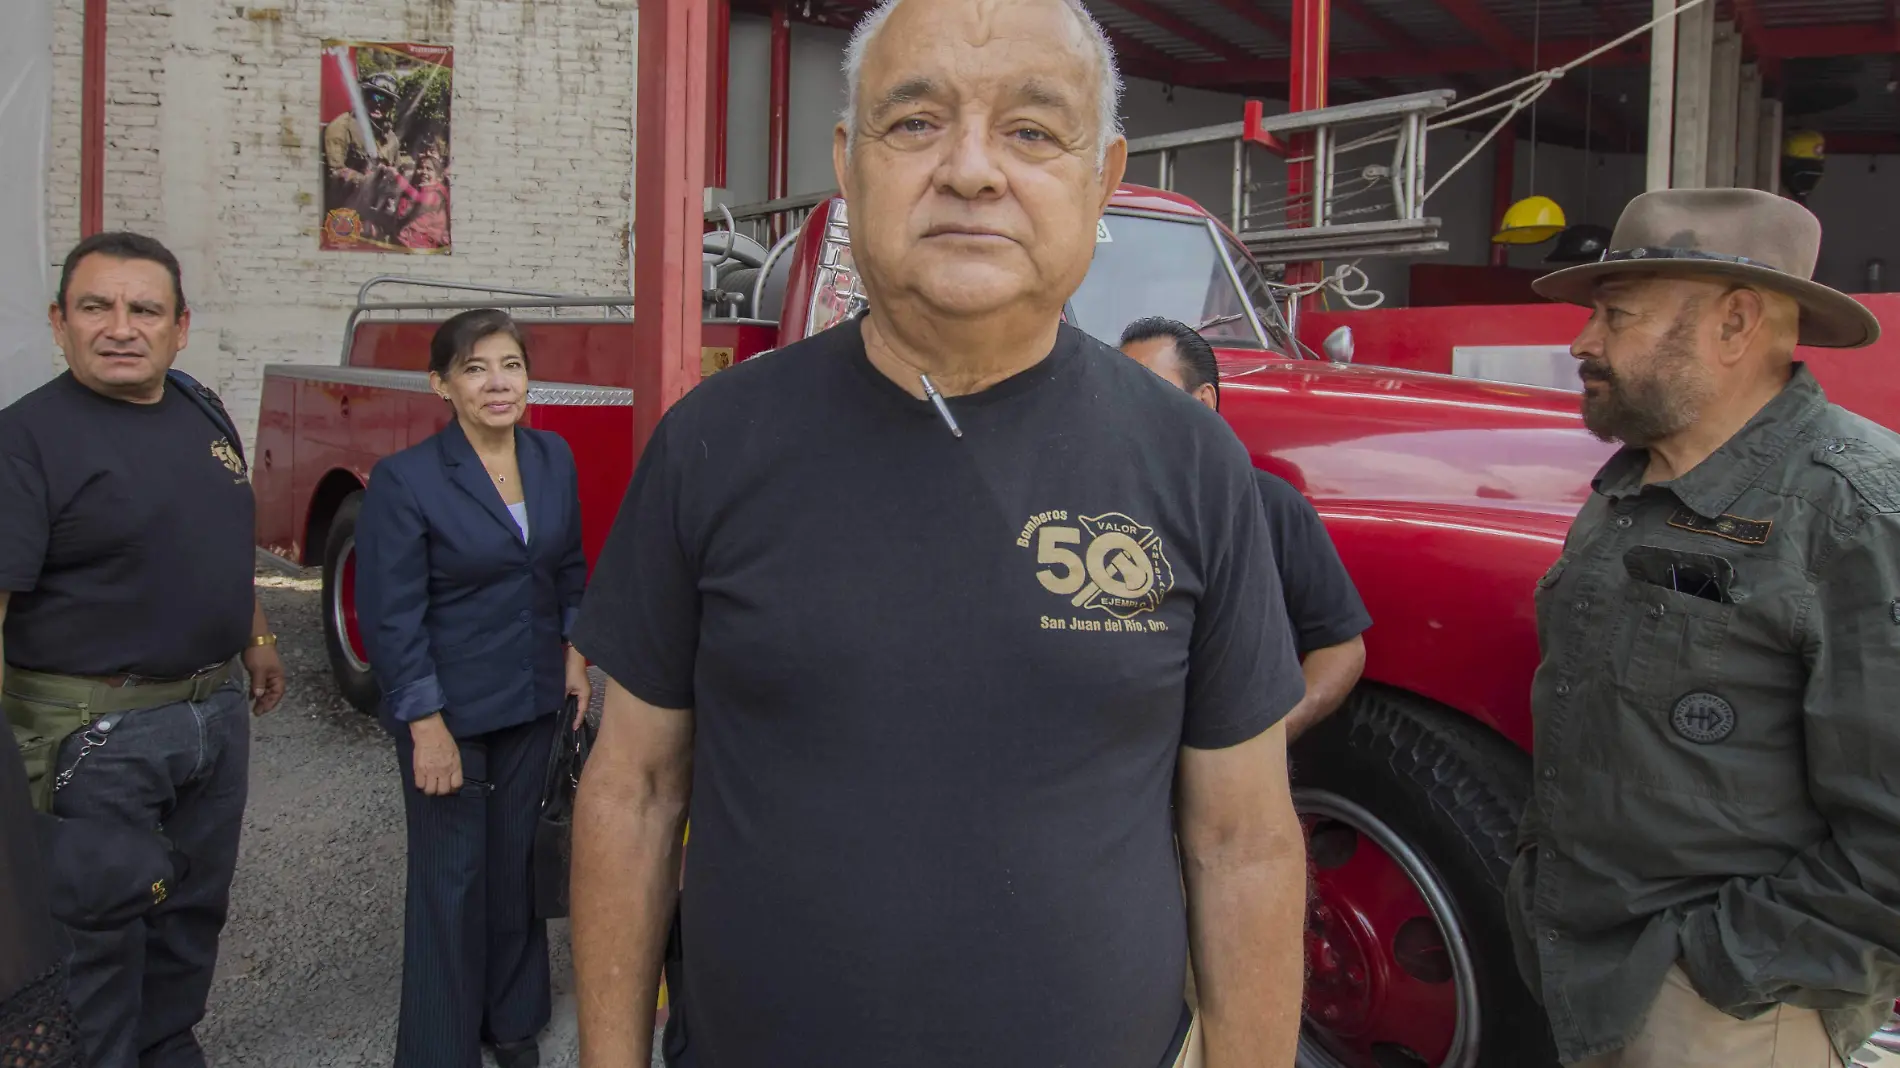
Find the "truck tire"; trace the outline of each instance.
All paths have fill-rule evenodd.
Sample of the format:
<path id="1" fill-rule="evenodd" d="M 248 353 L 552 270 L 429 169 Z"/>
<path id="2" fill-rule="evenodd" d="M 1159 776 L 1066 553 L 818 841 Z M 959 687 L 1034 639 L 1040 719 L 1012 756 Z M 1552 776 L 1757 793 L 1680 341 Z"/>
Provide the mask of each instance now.
<path id="1" fill-rule="evenodd" d="M 1513 859 L 1518 821 L 1529 793 L 1529 759 L 1506 741 L 1442 708 L 1402 692 L 1362 685 L 1337 712 L 1301 738 L 1292 753 L 1294 797 L 1309 848 L 1308 975 L 1299 1061 L 1300 1068 L 1555 1068 L 1558 1062 L 1543 1011 L 1519 977 L 1504 911 L 1504 885 Z"/>
<path id="2" fill-rule="evenodd" d="M 358 490 L 343 500 L 329 526 L 323 553 L 322 598 L 325 640 L 329 660 L 338 688 L 347 701 L 359 711 L 374 716 L 380 701 L 380 690 L 370 670 L 356 621 L 354 544 L 357 519 L 364 495 Z"/>

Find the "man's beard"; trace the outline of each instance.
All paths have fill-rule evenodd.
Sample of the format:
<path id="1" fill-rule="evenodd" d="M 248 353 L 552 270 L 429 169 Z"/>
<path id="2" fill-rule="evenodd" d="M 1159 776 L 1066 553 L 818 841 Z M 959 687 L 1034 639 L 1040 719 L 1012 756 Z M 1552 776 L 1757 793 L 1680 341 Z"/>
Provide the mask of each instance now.
<path id="1" fill-rule="evenodd" d="M 1585 427 L 1602 442 L 1617 441 L 1640 448 L 1669 437 L 1695 423 L 1710 390 L 1700 373 L 1694 350 L 1695 319 L 1699 307 L 1692 304 L 1683 308 L 1666 334 L 1657 343 L 1640 378 L 1616 373 L 1605 360 L 1586 359 L 1579 368 L 1579 377 L 1587 384 L 1580 404 Z M 1601 383 L 1594 393 L 1586 387 L 1591 382 Z"/>

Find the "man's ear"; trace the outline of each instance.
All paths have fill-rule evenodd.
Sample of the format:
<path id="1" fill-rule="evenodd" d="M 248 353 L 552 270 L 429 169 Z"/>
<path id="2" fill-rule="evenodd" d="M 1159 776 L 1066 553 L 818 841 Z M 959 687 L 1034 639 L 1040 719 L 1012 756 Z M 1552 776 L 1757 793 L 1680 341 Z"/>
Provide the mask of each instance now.
<path id="1" fill-rule="evenodd" d="M 1755 341 L 1768 326 L 1767 320 L 1769 309 L 1763 296 L 1751 288 L 1735 287 L 1725 292 L 1718 305 L 1718 336 L 1722 345 L 1722 362 L 1727 363 L 1737 362 L 1752 346 Z"/>
<path id="2" fill-rule="evenodd" d="M 1192 395 L 1203 404 L 1213 410 L 1218 411 L 1219 409 L 1217 388 L 1211 383 L 1203 383 L 1195 389 Z"/>
<path id="3" fill-rule="evenodd" d="M 1098 213 L 1105 211 L 1125 175 L 1128 156 L 1128 147 L 1125 137 L 1117 135 L 1108 145 L 1101 165 Z"/>
<path id="4" fill-rule="evenodd" d="M 838 187 L 847 202 L 851 199 L 849 169 L 849 132 L 843 122 L 835 124 L 833 150 L 834 174 Z"/>

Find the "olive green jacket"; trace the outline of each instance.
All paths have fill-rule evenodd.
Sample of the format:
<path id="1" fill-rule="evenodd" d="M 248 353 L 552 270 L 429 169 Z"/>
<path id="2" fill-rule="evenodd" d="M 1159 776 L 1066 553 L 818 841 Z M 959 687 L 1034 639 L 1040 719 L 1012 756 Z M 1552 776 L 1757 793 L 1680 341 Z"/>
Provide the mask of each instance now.
<path id="1" fill-rule="evenodd" d="M 1534 777 L 1507 892 L 1521 971 L 1548 1011 L 1560 1054 L 1567 1063 L 1623 1046 L 1639 1029 L 1670 965 L 1679 962 L 1706 1001 L 1744 1019 L 1780 1003 L 1818 1009 L 1843 1061 L 1880 1025 L 1900 993 L 1900 437 L 1831 403 L 1800 364 L 1785 390 L 1710 458 L 1671 482 L 1642 485 L 1648 452 L 1626 447 L 1608 462 L 1535 596 L 1542 658 L 1533 683 Z"/>

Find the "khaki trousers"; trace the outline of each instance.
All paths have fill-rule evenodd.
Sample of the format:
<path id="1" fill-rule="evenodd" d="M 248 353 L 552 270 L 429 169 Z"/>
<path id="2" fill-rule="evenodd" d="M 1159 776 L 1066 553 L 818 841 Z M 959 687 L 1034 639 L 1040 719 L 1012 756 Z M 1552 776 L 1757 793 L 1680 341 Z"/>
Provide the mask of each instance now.
<path id="1" fill-rule="evenodd" d="M 1842 1068 L 1842 1062 L 1834 1052 L 1816 1011 L 1783 1004 L 1750 1021 L 1736 1020 L 1704 1002 L 1679 967 L 1672 967 L 1643 1027 L 1629 1045 L 1617 1051 L 1580 1062 L 1574 1068 Z"/>
<path id="2" fill-rule="evenodd" d="M 1197 1015 L 1191 1021 L 1187 1038 L 1175 1063 L 1175 1068 L 1203 1068 L 1204 1063 L 1203 1042 L 1203 1034 Z"/>

